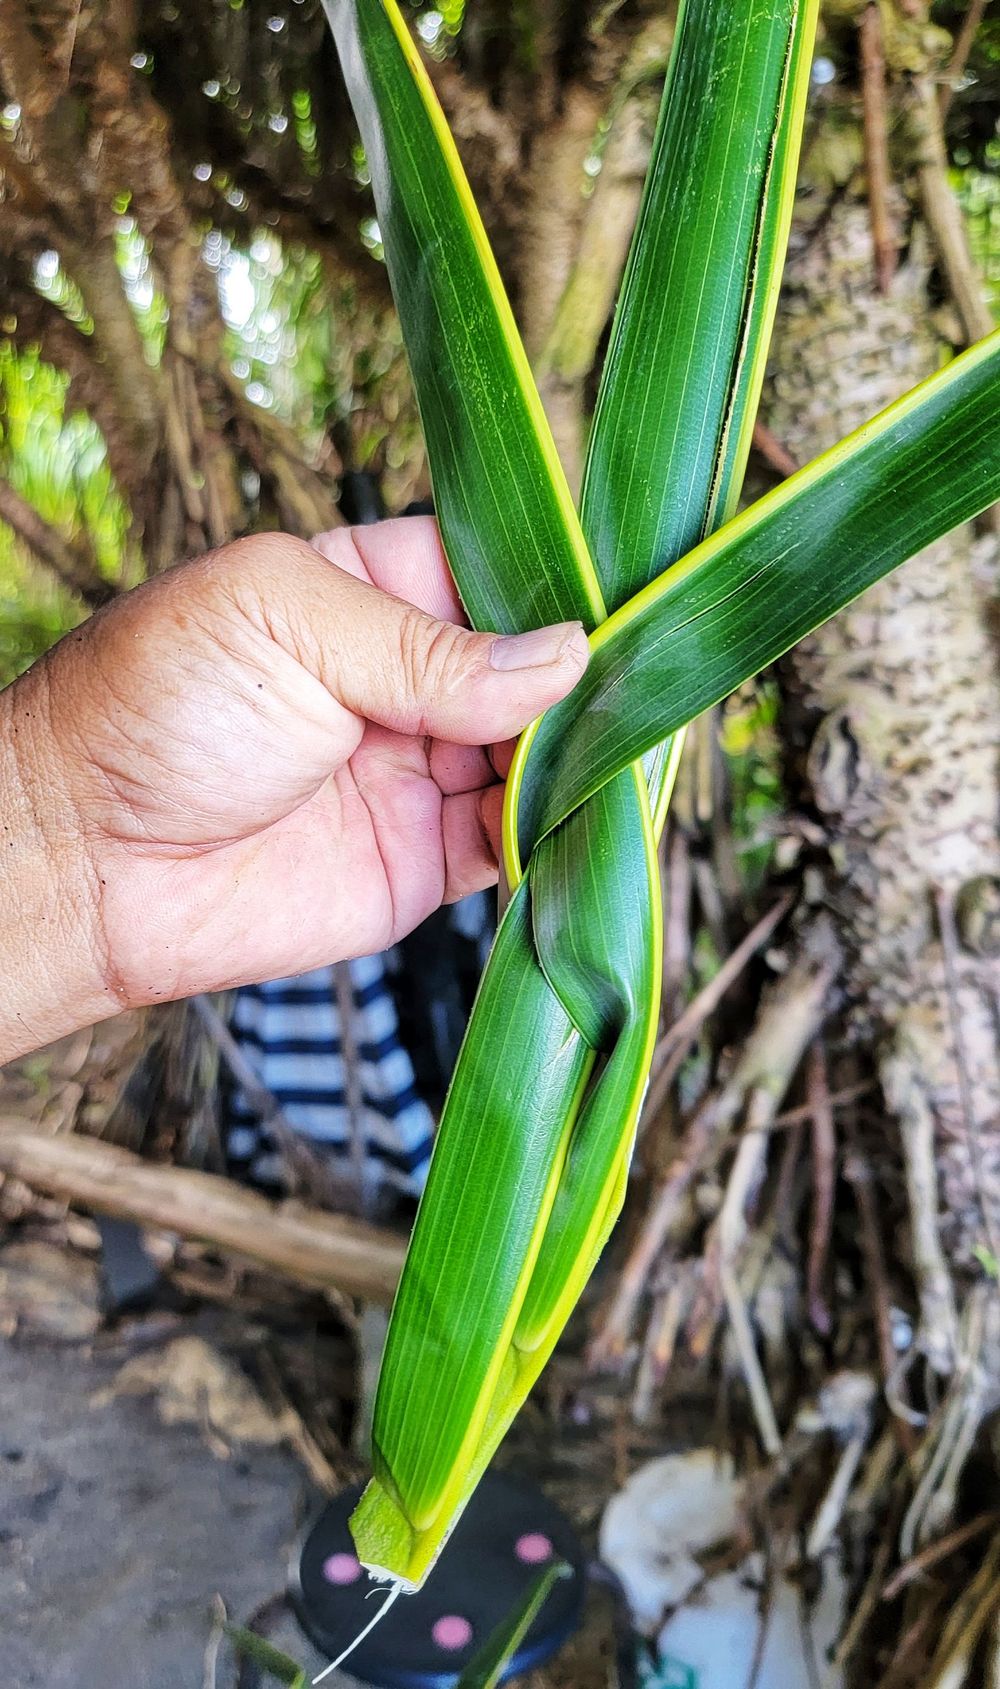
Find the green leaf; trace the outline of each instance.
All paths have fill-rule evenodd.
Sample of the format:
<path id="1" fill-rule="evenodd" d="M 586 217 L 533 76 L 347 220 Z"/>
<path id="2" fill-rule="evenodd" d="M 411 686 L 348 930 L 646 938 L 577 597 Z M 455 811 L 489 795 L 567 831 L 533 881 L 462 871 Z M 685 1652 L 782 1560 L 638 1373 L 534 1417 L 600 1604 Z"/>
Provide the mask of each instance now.
<path id="1" fill-rule="evenodd" d="M 567 1143 L 594 1057 L 539 970 L 531 938 L 530 886 L 524 880 L 506 911 L 476 1003 L 473 1025 L 460 1054 L 388 1333 L 375 1409 L 373 1440 L 374 1479 L 351 1523 L 361 1558 L 368 1564 L 418 1583 L 440 1547 L 442 1535 L 472 1486 L 469 1479 L 558 1183 Z"/>
<path id="2" fill-rule="evenodd" d="M 526 761 L 534 766 L 518 812 L 523 848 L 550 830 L 628 763 L 726 695 L 912 555 L 1000 498 L 1000 330 L 960 357 L 722 529 L 607 620 L 592 638 L 592 661 L 571 699 L 547 712 L 536 732 L 523 736 L 507 786 L 515 789 Z"/>
<path id="3" fill-rule="evenodd" d="M 616 605 L 678 559 L 735 507 L 745 470 L 787 245 L 817 15 L 817 0 L 757 0 L 721 13 L 713 0 L 685 0 L 680 10 L 651 160 L 602 378 L 584 473 L 582 519 L 609 605 Z M 671 760 L 668 745 L 647 771 L 657 838 L 664 823 L 680 741 Z M 538 882 L 539 905 L 552 907 L 551 928 L 562 931 L 577 900 L 576 885 Z M 514 779 L 506 812 L 505 859 L 512 883 L 521 868 L 514 827 L 519 781 Z M 543 947 L 542 963 L 557 990 L 562 974 L 557 959 Z"/>
<path id="4" fill-rule="evenodd" d="M 324 0 L 366 152 L 392 288 L 401 322 L 427 445 L 436 509 L 446 551 L 473 626 L 509 632 L 578 617 L 590 628 L 605 615 L 600 588 L 491 250 L 440 106 L 394 0 Z"/>
<path id="5" fill-rule="evenodd" d="M 583 481 L 582 521 L 609 607 L 615 608 L 694 546 L 735 501 L 745 469 L 787 242 L 816 19 L 816 0 L 763 0 L 719 9 L 718 0 L 688 0 L 681 5 L 652 157 L 600 387 Z"/>
<path id="6" fill-rule="evenodd" d="M 256 1633 L 238 1625 L 226 1624 L 225 1632 L 237 1654 L 250 1659 L 271 1677 L 293 1689 L 305 1689 L 308 1679 L 307 1672 L 293 1660 Z"/>
<path id="7" fill-rule="evenodd" d="M 571 1569 L 564 1561 L 556 1561 L 541 1570 L 532 1581 L 519 1605 L 494 1630 L 463 1672 L 455 1689 L 496 1689 L 505 1667 L 517 1651 L 557 1582 L 572 1575 Z"/>
<path id="8" fill-rule="evenodd" d="M 680 10 L 651 160 L 601 383 L 584 474 L 582 517 L 608 603 L 617 605 L 697 542 L 739 493 L 755 415 L 789 227 L 816 18 L 816 0 L 758 0 L 721 15 L 715 0 L 685 0 Z M 653 882 L 641 860 L 628 861 L 627 834 L 641 851 L 641 830 L 630 785 L 624 783 L 608 833 L 570 819 L 555 854 L 543 848 L 534 864 L 535 939 L 544 971 L 577 1025 L 596 1049 L 611 1047 L 599 1027 L 624 982 L 615 976 L 615 943 L 603 943 L 594 956 L 593 932 L 645 931 L 656 892 L 646 895 L 638 912 L 618 908 L 625 881 Z M 661 820 L 665 813 L 665 760 L 654 766 L 651 789 Z"/>

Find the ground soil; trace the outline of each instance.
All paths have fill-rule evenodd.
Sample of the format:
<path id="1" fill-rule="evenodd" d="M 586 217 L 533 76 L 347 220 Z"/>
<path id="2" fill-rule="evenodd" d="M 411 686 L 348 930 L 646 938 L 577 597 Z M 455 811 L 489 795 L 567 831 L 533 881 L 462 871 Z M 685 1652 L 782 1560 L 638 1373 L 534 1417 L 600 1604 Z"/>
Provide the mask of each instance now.
<path id="1" fill-rule="evenodd" d="M 279 1602 L 291 1548 L 318 1495 L 295 1451 L 269 1429 L 268 1412 L 234 1353 L 232 1311 L 191 1307 L 109 1329 L 93 1318 L 93 1283 L 86 1259 L 65 1250 L 10 1244 L 0 1251 L 0 1293 L 20 1289 L 23 1307 L 0 1344 L 0 1658 L 5 1689 L 230 1689 L 237 1676 L 223 1650 L 214 1677 L 205 1671 L 214 1596 L 221 1595 L 231 1618 L 244 1622 L 266 1611 L 265 1633 L 307 1667 L 322 1665 Z M 554 1443 L 546 1433 L 547 1411 L 532 1407 L 505 1457 L 516 1469 L 537 1480 L 572 1514 L 592 1548 L 602 1504 L 614 1482 L 605 1430 L 589 1423 L 590 1408 L 576 1405 L 576 1431 Z M 611 1636 L 607 1601 L 599 1592 L 590 1599 L 582 1630 L 550 1665 L 527 1680 L 528 1689 L 598 1689 L 609 1682 Z M 605 1450 L 603 1482 L 596 1477 L 595 1448 Z M 202 1368 L 194 1396 L 184 1375 Z M 347 1689 L 355 1681 L 344 1674 L 330 1683 Z"/>

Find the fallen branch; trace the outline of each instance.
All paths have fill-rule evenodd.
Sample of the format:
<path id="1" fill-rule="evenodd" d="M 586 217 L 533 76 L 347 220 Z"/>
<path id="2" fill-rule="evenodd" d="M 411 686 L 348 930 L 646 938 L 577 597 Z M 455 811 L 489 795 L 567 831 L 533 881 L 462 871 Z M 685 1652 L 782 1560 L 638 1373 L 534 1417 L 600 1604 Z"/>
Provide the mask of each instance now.
<path id="1" fill-rule="evenodd" d="M 387 1303 L 394 1293 L 405 1253 L 405 1240 L 365 1222 L 287 1203 L 274 1203 L 219 1176 L 182 1168 L 152 1164 L 121 1148 L 76 1134 L 45 1135 L 25 1128 L 21 1120 L 0 1118 L 0 1173 L 18 1179 L 32 1189 L 82 1207 L 170 1232 L 236 1254 L 301 1283 Z"/>

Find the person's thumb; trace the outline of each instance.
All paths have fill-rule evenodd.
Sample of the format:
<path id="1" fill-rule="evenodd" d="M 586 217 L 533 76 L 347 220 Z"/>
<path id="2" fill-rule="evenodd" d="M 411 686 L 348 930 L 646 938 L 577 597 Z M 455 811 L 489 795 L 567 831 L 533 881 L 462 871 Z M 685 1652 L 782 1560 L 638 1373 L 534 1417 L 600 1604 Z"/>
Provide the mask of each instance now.
<path id="1" fill-rule="evenodd" d="M 351 710 L 395 731 L 469 744 L 487 744 L 513 738 L 535 717 L 570 691 L 587 666 L 589 650 L 582 624 L 572 621 L 507 637 L 473 632 L 434 617 L 327 564 L 329 618 L 324 639 L 314 613 L 312 622 L 323 683 Z"/>

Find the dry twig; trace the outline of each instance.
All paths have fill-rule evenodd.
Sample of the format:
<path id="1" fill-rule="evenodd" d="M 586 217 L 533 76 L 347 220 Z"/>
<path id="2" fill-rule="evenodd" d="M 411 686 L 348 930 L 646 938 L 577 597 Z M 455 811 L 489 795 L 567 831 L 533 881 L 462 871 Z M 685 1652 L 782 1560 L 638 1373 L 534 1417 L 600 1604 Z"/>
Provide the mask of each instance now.
<path id="1" fill-rule="evenodd" d="M 292 1192 L 332 1208 L 341 1206 L 344 1193 L 324 1161 L 287 1119 L 272 1092 L 266 1087 L 246 1056 L 225 1020 L 208 995 L 191 998 L 193 1008 L 201 1024 L 218 1048 L 249 1107 L 280 1148 L 290 1177 Z"/>
<path id="2" fill-rule="evenodd" d="M 991 1358 L 997 1344 L 1000 1315 L 992 1287 L 978 1286 L 969 1294 L 961 1322 L 954 1370 L 947 1393 L 924 1438 L 920 1451 L 920 1476 L 900 1530 L 900 1553 L 907 1558 L 953 1515 L 960 1479 L 980 1427 L 995 1403 Z"/>
<path id="3" fill-rule="evenodd" d="M 767 464 L 783 479 L 787 478 L 798 471 L 799 465 L 787 448 L 767 426 L 758 418 L 754 425 L 752 444 Z"/>
<path id="4" fill-rule="evenodd" d="M 861 59 L 865 160 L 868 183 L 868 198 L 877 285 L 883 294 L 888 293 L 897 264 L 898 241 L 890 206 L 891 187 L 886 102 L 886 72 L 880 11 L 876 0 L 870 0 L 862 12 L 859 24 Z"/>
<path id="5" fill-rule="evenodd" d="M 773 987 L 727 1081 L 701 1104 L 688 1126 L 684 1142 L 666 1176 L 653 1193 L 643 1221 L 588 1354 L 593 1366 L 617 1365 L 623 1356 L 637 1308 L 655 1261 L 679 1217 L 696 1178 L 716 1163 L 742 1110 L 755 1095 L 763 1100 L 754 1112 L 754 1156 L 765 1155 L 769 1126 L 809 1042 L 819 1029 L 837 966 L 837 950 L 831 929 L 819 922 L 786 974 Z"/>
<path id="6" fill-rule="evenodd" d="M 961 83 L 970 54 L 986 11 L 987 0 L 970 0 L 962 26 L 955 40 L 951 59 L 945 69 L 937 94 L 940 115 L 943 121 L 946 117 L 955 95 Z"/>
<path id="7" fill-rule="evenodd" d="M 360 1055 L 355 1034 L 355 1003 L 349 962 L 338 962 L 334 969 L 334 987 L 338 1012 L 345 1095 L 348 1116 L 350 1149 L 359 1211 L 367 1217 L 372 1209 L 367 1168 L 367 1147 L 365 1139 L 364 1102 L 360 1073 Z"/>
<path id="8" fill-rule="evenodd" d="M 1000 1511 L 994 1509 L 978 1515 L 970 1521 L 930 1544 L 898 1568 L 886 1584 L 882 1594 L 883 1601 L 891 1601 L 910 1583 L 944 1558 L 953 1553 L 984 1532 L 1000 1525 Z"/>
<path id="9" fill-rule="evenodd" d="M 210 1633 L 206 1646 L 204 1660 L 202 1689 L 216 1689 L 217 1682 L 218 1660 L 228 1618 L 227 1610 L 222 1597 L 217 1593 L 212 1600 L 212 1621 Z"/>
<path id="10" fill-rule="evenodd" d="M 653 1060 L 653 1078 L 644 1111 L 646 1119 L 652 1118 L 662 1105 L 677 1074 L 704 1024 L 755 954 L 762 949 L 791 906 L 792 894 L 785 894 L 756 924 L 726 959 L 711 980 L 698 994 L 658 1042 Z"/>
<path id="11" fill-rule="evenodd" d="M 960 1001 L 960 946 L 955 917 L 955 901 L 951 891 L 937 886 L 934 893 L 943 958 L 949 1019 L 953 1042 L 959 1092 L 977 1204 L 985 1238 L 994 1259 L 1000 1259 L 1000 1237 L 997 1232 L 993 1205 L 986 1196 L 986 1177 L 983 1162 L 980 1120 L 966 1042 L 966 1029 Z"/>
<path id="12" fill-rule="evenodd" d="M 892 1391 L 897 1372 L 897 1355 L 893 1335 L 890 1294 L 874 1190 L 874 1179 L 868 1160 L 856 1145 L 851 1150 L 844 1167 L 845 1178 L 853 1190 L 860 1220 L 862 1253 L 865 1265 L 865 1280 L 872 1298 L 883 1387 L 895 1415 L 894 1424 L 897 1441 L 905 1452 L 912 1453 L 916 1441 L 908 1404 L 900 1395 L 901 1386 L 897 1384 L 895 1400 Z"/>
<path id="13" fill-rule="evenodd" d="M 991 333 L 995 327 L 979 274 L 972 257 L 965 220 L 950 182 L 950 166 L 935 83 L 930 70 L 913 79 L 913 106 L 911 114 L 918 180 L 923 210 L 953 300 L 960 317 L 966 341 L 971 344 Z"/>
<path id="14" fill-rule="evenodd" d="M 810 1108 L 813 1182 L 807 1265 L 807 1299 L 809 1316 L 816 1330 L 825 1336 L 831 1331 L 831 1319 L 824 1288 L 833 1212 L 836 1172 L 836 1134 L 823 1044 L 817 1039 L 810 1049 L 807 1067 L 807 1085 Z"/>
<path id="15" fill-rule="evenodd" d="M 637 1372 L 633 1403 L 633 1416 L 638 1424 L 649 1424 L 654 1416 L 657 1391 L 662 1384 L 673 1358 L 678 1335 L 692 1298 L 693 1288 L 690 1272 L 680 1270 L 673 1275 L 666 1287 L 656 1295 L 644 1342 L 642 1355 Z"/>
<path id="16" fill-rule="evenodd" d="M 667 860 L 663 875 L 665 911 L 663 945 L 662 1013 L 667 1019 L 680 1014 L 682 995 L 690 964 L 692 875 L 690 852 L 687 836 L 683 827 L 675 826 L 670 830 Z M 659 1048 L 654 1054 L 654 1074 L 660 1054 Z"/>
<path id="17" fill-rule="evenodd" d="M 943 1630 L 939 1645 L 925 1678 L 927 1689 L 947 1689 L 965 1682 L 965 1674 L 972 1662 L 974 1652 L 984 1631 L 1000 1604 L 1000 1535 L 991 1545 L 977 1573 L 952 1609 Z"/>

